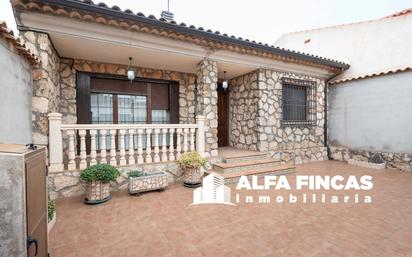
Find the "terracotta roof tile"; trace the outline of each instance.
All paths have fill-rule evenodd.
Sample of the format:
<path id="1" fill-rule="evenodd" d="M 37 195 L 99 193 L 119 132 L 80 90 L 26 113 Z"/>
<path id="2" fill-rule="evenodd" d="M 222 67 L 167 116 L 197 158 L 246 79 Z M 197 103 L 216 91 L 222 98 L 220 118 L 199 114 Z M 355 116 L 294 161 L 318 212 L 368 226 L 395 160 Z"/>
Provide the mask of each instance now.
<path id="1" fill-rule="evenodd" d="M 396 17 L 406 15 L 412 13 L 412 8 L 408 8 L 408 9 L 403 10 L 399 12 L 395 13 L 385 17 L 384 18 Z"/>
<path id="2" fill-rule="evenodd" d="M 390 69 L 388 70 L 371 73 L 360 75 L 355 76 L 347 78 L 341 79 L 338 78 L 329 82 L 331 84 L 336 84 L 340 83 L 345 82 L 356 80 L 369 78 L 377 76 L 386 75 L 392 74 L 400 72 L 408 71 L 412 70 L 412 66 L 407 66 L 409 67 L 405 67 Z"/>
<path id="3" fill-rule="evenodd" d="M 118 14 L 122 14 L 141 19 L 146 20 L 147 22 L 151 21 L 151 24 L 161 26 L 161 24 L 168 24 L 169 28 L 174 28 L 178 29 L 181 28 L 195 32 L 200 32 L 216 40 L 230 40 L 234 43 L 241 44 L 246 44 L 250 47 L 265 51 L 287 56 L 292 56 L 295 58 L 307 59 L 313 62 L 333 67 L 337 67 L 341 69 L 345 69 L 349 68 L 349 65 L 340 61 L 311 54 L 293 51 L 293 50 L 282 48 L 273 45 L 263 44 L 262 42 L 256 43 L 256 41 L 244 39 L 240 37 L 230 36 L 230 37 L 226 34 L 218 31 L 214 31 L 200 27 L 197 28 L 191 24 L 189 27 L 184 23 L 179 24 L 174 21 L 168 21 L 162 18 L 158 19 L 153 15 L 146 16 L 140 12 L 134 14 L 130 9 L 122 10 L 117 6 L 110 7 L 106 4 L 101 2 L 97 4 L 90 0 L 60 0 L 58 1 L 46 0 L 40 2 L 44 3 L 48 3 L 52 5 L 65 5 L 73 7 L 77 2 L 77 8 L 88 8 L 91 12 L 95 7 L 97 12 L 99 9 L 113 12 Z"/>
<path id="4" fill-rule="evenodd" d="M 14 47 L 18 50 L 19 54 L 23 56 L 33 65 L 38 64 L 39 62 L 38 57 L 32 53 L 30 51 L 25 45 L 19 37 L 14 36 L 14 32 L 10 29 L 7 26 L 6 22 L 2 21 L 0 21 L 0 36 L 12 43 Z"/>

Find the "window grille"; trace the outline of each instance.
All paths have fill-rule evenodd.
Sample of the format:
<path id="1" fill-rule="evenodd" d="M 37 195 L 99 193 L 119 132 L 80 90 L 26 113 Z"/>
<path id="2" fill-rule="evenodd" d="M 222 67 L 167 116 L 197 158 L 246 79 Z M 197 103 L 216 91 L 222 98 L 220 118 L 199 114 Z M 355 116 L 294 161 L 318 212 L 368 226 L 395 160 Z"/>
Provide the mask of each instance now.
<path id="1" fill-rule="evenodd" d="M 316 85 L 314 81 L 310 81 L 297 79 L 287 78 L 282 78 L 282 126 L 292 125 L 295 126 L 311 126 L 316 125 Z"/>

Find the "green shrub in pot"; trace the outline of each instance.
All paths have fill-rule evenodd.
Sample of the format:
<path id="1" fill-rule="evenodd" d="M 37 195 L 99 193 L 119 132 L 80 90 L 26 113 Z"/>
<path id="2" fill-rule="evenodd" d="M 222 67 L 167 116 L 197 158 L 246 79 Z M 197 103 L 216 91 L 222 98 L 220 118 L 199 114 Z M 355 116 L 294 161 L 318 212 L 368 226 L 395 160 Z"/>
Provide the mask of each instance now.
<path id="1" fill-rule="evenodd" d="M 206 165 L 207 159 L 202 157 L 198 152 L 192 151 L 193 152 L 189 152 L 182 154 L 178 161 L 181 167 L 184 171 L 184 185 L 188 187 L 199 187 L 201 184 L 201 167 L 203 167 Z"/>
<path id="2" fill-rule="evenodd" d="M 90 204 L 95 204 L 102 203 L 107 201 L 111 198 L 110 193 L 110 181 L 116 181 L 117 176 L 120 176 L 118 169 L 108 164 L 97 164 L 89 167 L 82 171 L 80 178 L 82 181 L 86 183 L 85 189 L 86 193 L 85 203 Z"/>

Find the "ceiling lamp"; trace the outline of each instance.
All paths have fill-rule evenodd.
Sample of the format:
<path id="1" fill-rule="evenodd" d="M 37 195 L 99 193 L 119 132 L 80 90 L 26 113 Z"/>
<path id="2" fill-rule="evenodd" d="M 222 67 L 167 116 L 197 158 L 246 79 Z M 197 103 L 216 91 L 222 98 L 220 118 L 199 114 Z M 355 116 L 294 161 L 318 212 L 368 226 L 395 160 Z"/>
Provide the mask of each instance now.
<path id="1" fill-rule="evenodd" d="M 222 83 L 222 88 L 226 91 L 228 87 L 229 86 L 228 81 L 226 78 L 226 71 L 224 71 L 224 79 Z"/>
<path id="2" fill-rule="evenodd" d="M 129 57 L 129 66 L 127 70 L 127 78 L 132 82 L 135 78 L 135 72 L 132 68 L 132 57 Z"/>

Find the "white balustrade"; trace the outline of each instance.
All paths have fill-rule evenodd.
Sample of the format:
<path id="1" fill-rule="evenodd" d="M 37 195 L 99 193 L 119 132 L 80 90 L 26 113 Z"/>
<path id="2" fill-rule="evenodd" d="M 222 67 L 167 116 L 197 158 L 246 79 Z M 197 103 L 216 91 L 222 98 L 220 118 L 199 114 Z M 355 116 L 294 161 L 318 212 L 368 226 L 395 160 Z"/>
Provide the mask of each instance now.
<path id="1" fill-rule="evenodd" d="M 116 139 L 115 141 L 116 134 L 116 130 L 112 129 L 110 131 L 110 164 L 114 166 L 118 165 L 117 164 L 116 155 Z"/>
<path id="2" fill-rule="evenodd" d="M 135 164 L 134 149 L 134 129 L 130 129 L 128 130 L 129 134 L 129 142 L 128 157 L 129 155 L 128 161 L 129 165 L 131 165 Z"/>
<path id="3" fill-rule="evenodd" d="M 97 130 L 93 129 L 89 131 L 91 139 L 90 142 L 90 165 L 94 165 L 97 164 L 96 158 L 97 154 L 96 149 L 96 138 Z"/>
<path id="4" fill-rule="evenodd" d="M 143 155 L 143 129 L 137 129 L 138 137 L 137 136 L 138 144 L 138 152 L 137 150 L 138 155 L 137 162 L 138 164 L 142 164 L 144 162 Z"/>
<path id="5" fill-rule="evenodd" d="M 205 144 L 204 117 L 198 115 L 196 124 L 62 124 L 61 114 L 57 113 L 49 113 L 49 160 L 51 172 L 63 172 L 66 164 L 67 170 L 83 169 L 91 165 L 108 162 L 112 165 L 116 166 L 131 165 L 165 161 L 174 161 L 179 159 L 182 153 L 195 150 L 204 155 Z M 107 143 L 110 142 L 109 149 Z M 63 143 L 64 139 L 68 142 Z M 67 149 L 63 148 L 67 145 Z"/>
<path id="6" fill-rule="evenodd" d="M 107 130 L 103 129 L 104 130 L 100 130 L 100 154 L 101 160 L 100 158 L 100 163 L 105 164 L 107 163 L 106 154 L 107 156 L 106 145 L 106 140 Z"/>
<path id="7" fill-rule="evenodd" d="M 80 130 L 79 129 L 80 143 L 80 158 L 79 169 L 85 169 L 87 166 L 86 157 L 86 142 L 85 138 L 86 134 L 86 130 L 82 130 L 84 129 Z"/>
<path id="8" fill-rule="evenodd" d="M 174 147 L 174 141 L 173 139 L 174 135 L 174 131 L 176 131 L 172 128 L 170 128 L 169 131 L 169 159 L 170 161 L 174 161 L 175 160 Z"/>
<path id="9" fill-rule="evenodd" d="M 120 153 L 119 165 L 122 166 L 126 165 L 125 150 L 125 131 L 124 129 L 120 129 L 119 132 L 120 136 L 119 149 L 120 147 L 119 155 Z"/>
<path id="10" fill-rule="evenodd" d="M 180 128 L 179 127 L 176 131 L 177 136 L 176 143 L 176 155 L 177 159 L 179 159 L 181 155 L 181 137 L 182 129 Z"/>
<path id="11" fill-rule="evenodd" d="M 183 151 L 184 153 L 188 152 L 188 139 L 189 129 L 185 128 L 183 131 Z"/>
<path id="12" fill-rule="evenodd" d="M 152 130 L 148 128 L 147 130 L 146 128 L 146 141 L 147 139 L 146 144 L 146 163 L 150 163 L 152 162 L 151 149 L 151 134 Z"/>
<path id="13" fill-rule="evenodd" d="M 160 162 L 159 151 L 159 134 L 160 130 L 159 129 L 155 129 L 154 132 L 154 162 Z"/>
<path id="14" fill-rule="evenodd" d="M 162 131 L 162 150 L 161 161 L 163 162 L 168 160 L 167 153 L 167 139 L 166 141 L 167 133 L 168 129 L 167 128 L 163 128 Z"/>
<path id="15" fill-rule="evenodd" d="M 190 151 L 195 151 L 195 128 L 190 128 Z"/>
<path id="16" fill-rule="evenodd" d="M 75 154 L 74 144 L 74 140 L 75 130 L 68 130 L 67 133 L 69 140 L 68 158 L 68 170 L 72 170 L 76 169 Z"/>

